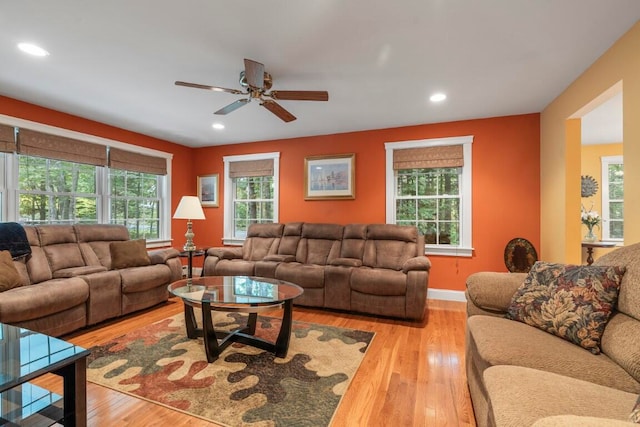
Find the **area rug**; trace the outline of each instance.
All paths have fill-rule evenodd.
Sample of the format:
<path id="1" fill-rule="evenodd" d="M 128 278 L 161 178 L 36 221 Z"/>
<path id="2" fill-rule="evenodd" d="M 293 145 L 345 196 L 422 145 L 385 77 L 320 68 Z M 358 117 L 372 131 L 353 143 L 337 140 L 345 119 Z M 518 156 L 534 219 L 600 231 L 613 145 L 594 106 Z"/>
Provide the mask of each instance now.
<path id="1" fill-rule="evenodd" d="M 294 321 L 287 358 L 277 358 L 272 353 L 239 344 L 231 344 L 214 363 L 207 363 L 202 339 L 193 340 L 186 337 L 183 314 L 179 314 L 126 334 L 103 345 L 93 347 L 88 359 L 87 380 L 219 424 L 230 426 L 328 426 L 351 380 L 357 371 L 373 338 L 375 333 Z M 274 342 L 280 327 L 280 319 L 259 316 L 256 335 Z M 214 313 L 215 328 L 235 328 L 245 323 L 246 319 L 238 313 Z"/>

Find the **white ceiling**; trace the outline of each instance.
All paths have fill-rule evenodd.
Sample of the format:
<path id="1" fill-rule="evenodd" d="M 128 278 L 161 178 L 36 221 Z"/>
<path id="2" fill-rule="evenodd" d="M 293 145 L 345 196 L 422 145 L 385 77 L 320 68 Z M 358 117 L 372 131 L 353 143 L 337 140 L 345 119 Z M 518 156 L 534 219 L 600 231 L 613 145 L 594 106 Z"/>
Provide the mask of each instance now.
<path id="1" fill-rule="evenodd" d="M 590 112 L 581 117 L 581 123 L 582 144 L 586 145 L 597 144 L 602 144 L 619 143 L 623 141 L 623 105 L 622 101 L 623 93 L 622 91 Z"/>
<path id="2" fill-rule="evenodd" d="M 0 10 L 0 94 L 156 137 L 194 147 L 392 127 L 536 112 L 540 112 L 640 18 L 639 0 L 316 0 L 310 1 L 261 0 L 114 0 L 102 1 L 66 0 L 48 1 L 3 1 Z M 254 102 L 226 116 L 215 116 L 211 113 L 239 98 L 235 95 L 174 86 L 175 80 L 240 89 L 237 78 L 245 57 L 264 63 L 274 79 L 273 90 L 328 90 L 329 102 L 280 101 L 298 120 L 286 124 Z M 15 48 L 21 40 L 38 43 L 52 54 L 45 58 L 28 57 Z M 447 92 L 448 100 L 433 105 L 427 97 L 437 91 Z M 210 127 L 214 121 L 225 123 L 227 129 L 217 132 Z"/>

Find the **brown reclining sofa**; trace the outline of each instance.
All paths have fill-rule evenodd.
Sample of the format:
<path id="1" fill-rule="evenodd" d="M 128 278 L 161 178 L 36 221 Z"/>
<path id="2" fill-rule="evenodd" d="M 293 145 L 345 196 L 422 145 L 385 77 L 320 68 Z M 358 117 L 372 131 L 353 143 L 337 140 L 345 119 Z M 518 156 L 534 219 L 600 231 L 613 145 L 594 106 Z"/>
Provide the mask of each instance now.
<path id="1" fill-rule="evenodd" d="M 429 258 L 425 257 L 424 236 L 419 235 L 416 227 L 385 224 L 350 224 L 346 225 L 293 222 L 292 223 L 254 224 L 249 227 L 246 239 L 242 247 L 209 248 L 205 259 L 203 273 L 208 276 L 245 275 L 273 278 L 294 283 L 304 288 L 304 293 L 293 302 L 298 305 L 326 308 L 417 320 L 424 319 L 430 264 Z"/>
<path id="2" fill-rule="evenodd" d="M 152 306 L 168 299 L 167 285 L 182 277 L 182 268 L 178 250 L 172 248 L 149 251 L 146 257 L 136 260 L 131 256 L 131 244 L 139 243 L 139 251 L 147 252 L 142 241 L 130 240 L 127 228 L 119 225 L 82 224 L 78 225 L 41 225 L 23 227 L 32 253 L 14 260 L 13 264 L 19 273 L 19 282 L 17 286 L 0 293 L 0 322 L 23 327 L 54 336 L 59 336 L 81 328 Z M 124 259 L 124 263 L 117 266 L 112 265 L 112 252 Z"/>

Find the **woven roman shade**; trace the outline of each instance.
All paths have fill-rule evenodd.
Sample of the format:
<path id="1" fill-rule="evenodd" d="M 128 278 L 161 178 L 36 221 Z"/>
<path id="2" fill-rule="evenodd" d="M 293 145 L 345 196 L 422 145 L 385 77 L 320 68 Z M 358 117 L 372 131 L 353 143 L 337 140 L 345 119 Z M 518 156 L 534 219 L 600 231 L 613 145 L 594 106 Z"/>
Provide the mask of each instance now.
<path id="1" fill-rule="evenodd" d="M 463 145 L 451 145 L 447 146 L 423 147 L 418 148 L 398 149 L 393 151 L 393 166 L 394 170 L 407 169 L 441 168 L 454 167 L 461 167 L 464 165 L 463 150 Z"/>
<path id="2" fill-rule="evenodd" d="M 109 148 L 109 167 L 123 170 L 161 175 L 167 175 L 167 162 L 165 158 L 152 156 L 114 148 Z"/>
<path id="3" fill-rule="evenodd" d="M 14 152 L 16 149 L 14 128 L 15 127 L 11 126 L 0 124 L 0 152 Z"/>
<path id="4" fill-rule="evenodd" d="M 104 166 L 107 162 L 107 151 L 106 146 L 54 135 L 39 132 L 27 129 L 20 128 L 18 135 L 18 153 L 25 155 L 49 158 L 99 166 Z"/>
<path id="5" fill-rule="evenodd" d="M 259 159 L 261 160 L 256 160 L 232 162 L 229 163 L 229 178 L 260 176 L 273 176 L 274 172 L 274 163 L 273 159 Z"/>

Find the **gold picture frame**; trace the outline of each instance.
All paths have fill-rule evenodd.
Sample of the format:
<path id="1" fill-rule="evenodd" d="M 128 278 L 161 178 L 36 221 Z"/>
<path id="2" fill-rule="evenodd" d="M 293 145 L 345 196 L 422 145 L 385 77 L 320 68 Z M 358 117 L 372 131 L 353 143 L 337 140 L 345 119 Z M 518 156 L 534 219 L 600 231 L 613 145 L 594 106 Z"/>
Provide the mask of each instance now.
<path id="1" fill-rule="evenodd" d="M 198 176 L 197 179 L 198 197 L 203 207 L 219 207 L 219 174 L 212 174 L 210 175 Z"/>
<path id="2" fill-rule="evenodd" d="M 355 153 L 334 155 L 316 156 L 305 157 L 304 168 L 304 200 L 351 199 L 355 199 Z"/>

